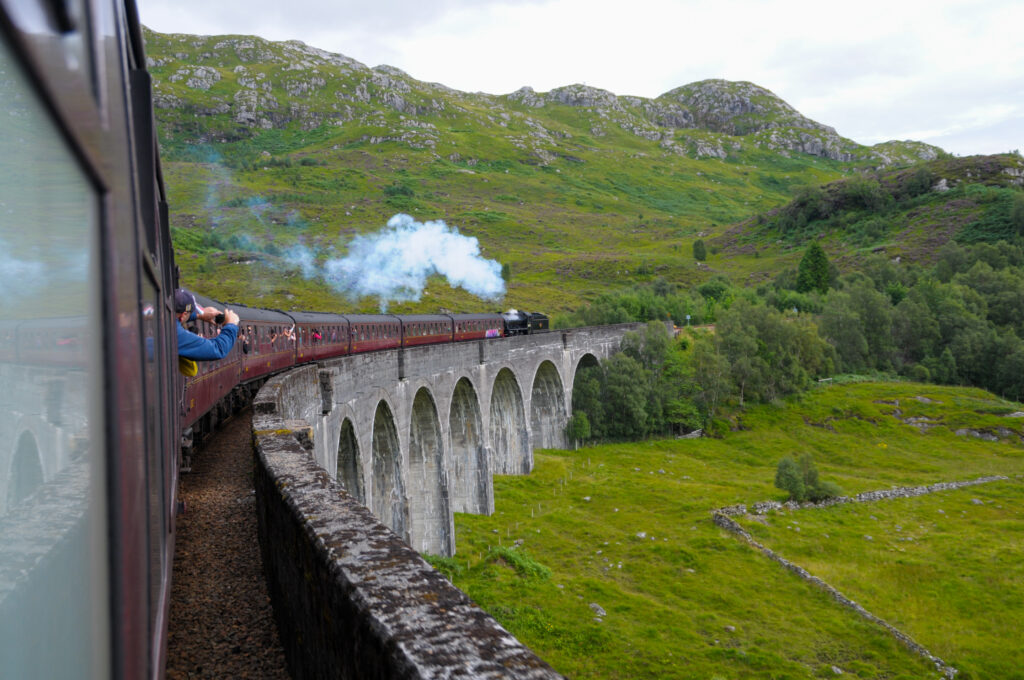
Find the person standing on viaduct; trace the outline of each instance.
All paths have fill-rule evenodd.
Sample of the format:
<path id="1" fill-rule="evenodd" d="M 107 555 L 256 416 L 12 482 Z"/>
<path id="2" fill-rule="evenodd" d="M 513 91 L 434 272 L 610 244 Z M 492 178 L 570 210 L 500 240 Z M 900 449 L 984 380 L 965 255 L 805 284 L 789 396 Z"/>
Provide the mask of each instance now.
<path id="1" fill-rule="evenodd" d="M 176 289 L 175 294 L 175 308 L 177 316 L 177 339 L 179 356 L 196 361 L 210 361 L 224 358 L 230 351 L 237 336 L 239 319 L 238 314 L 227 308 L 223 313 L 213 307 L 202 308 L 196 302 L 193 295 L 184 289 Z M 183 324 L 196 318 L 213 323 L 222 324 L 218 335 L 210 340 L 191 332 L 184 328 Z"/>

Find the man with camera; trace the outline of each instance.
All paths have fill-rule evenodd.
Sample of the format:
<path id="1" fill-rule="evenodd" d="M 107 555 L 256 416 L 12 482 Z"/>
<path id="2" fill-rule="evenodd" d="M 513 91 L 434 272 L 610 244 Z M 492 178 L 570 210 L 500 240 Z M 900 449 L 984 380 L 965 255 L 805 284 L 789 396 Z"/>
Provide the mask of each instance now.
<path id="1" fill-rule="evenodd" d="M 202 308 L 196 302 L 193 295 L 184 289 L 176 289 L 175 294 L 175 308 L 177 316 L 177 339 L 179 356 L 190 360 L 206 361 L 224 358 L 231 350 L 237 336 L 239 316 L 229 308 L 222 312 L 213 307 Z M 196 318 L 217 324 L 221 327 L 218 335 L 211 340 L 190 332 L 182 325 Z"/>

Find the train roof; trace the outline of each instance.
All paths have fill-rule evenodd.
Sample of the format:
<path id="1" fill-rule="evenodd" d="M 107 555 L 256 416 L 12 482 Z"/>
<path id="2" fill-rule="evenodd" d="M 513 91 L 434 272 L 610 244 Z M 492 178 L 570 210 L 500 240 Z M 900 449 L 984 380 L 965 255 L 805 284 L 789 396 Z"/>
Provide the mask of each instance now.
<path id="1" fill-rule="evenodd" d="M 289 314 L 280 310 L 251 307 L 237 303 L 224 303 L 204 295 L 189 291 L 194 297 L 197 303 L 203 307 L 211 306 L 221 309 L 229 308 L 237 313 L 242 321 L 263 321 L 291 325 L 294 320 Z"/>
<path id="2" fill-rule="evenodd" d="M 231 304 L 226 306 L 237 313 L 242 321 L 260 321 L 291 325 L 295 320 L 288 314 L 279 310 L 258 308 L 237 304 Z"/>
<path id="3" fill-rule="evenodd" d="M 501 314 L 495 313 L 476 313 L 472 314 L 455 314 L 451 315 L 456 321 L 475 320 L 482 320 L 501 321 L 502 317 Z"/>
<path id="4" fill-rule="evenodd" d="M 452 317 L 448 315 L 434 315 L 421 314 L 417 315 L 402 315 L 399 317 L 403 323 L 430 322 L 446 322 L 451 323 Z"/>
<path id="5" fill-rule="evenodd" d="M 352 314 L 343 315 L 352 323 L 358 323 L 367 324 L 387 322 L 388 323 L 398 323 L 398 317 L 391 315 L 374 315 Z"/>
<path id="6" fill-rule="evenodd" d="M 308 323 L 329 324 L 346 323 L 346 317 L 342 315 L 338 314 L 323 312 L 297 311 L 287 312 L 297 323 Z"/>

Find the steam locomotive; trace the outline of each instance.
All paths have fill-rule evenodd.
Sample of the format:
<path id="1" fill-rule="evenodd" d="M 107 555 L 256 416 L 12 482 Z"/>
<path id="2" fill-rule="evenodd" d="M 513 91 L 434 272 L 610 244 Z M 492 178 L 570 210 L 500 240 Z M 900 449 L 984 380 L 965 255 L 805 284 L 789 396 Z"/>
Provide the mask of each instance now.
<path id="1" fill-rule="evenodd" d="M 177 284 L 168 227 L 168 208 L 158 153 L 151 87 L 135 0 L 0 0 L 0 299 L 0 678 L 159 678 L 163 676 L 181 443 L 206 431 L 267 376 L 297 364 L 362 352 L 440 342 L 474 341 L 547 329 L 547 318 L 537 314 L 386 316 L 286 312 L 229 305 L 241 315 L 239 340 L 225 360 L 202 363 L 199 374 L 185 383 L 178 370 L 173 297 Z"/>

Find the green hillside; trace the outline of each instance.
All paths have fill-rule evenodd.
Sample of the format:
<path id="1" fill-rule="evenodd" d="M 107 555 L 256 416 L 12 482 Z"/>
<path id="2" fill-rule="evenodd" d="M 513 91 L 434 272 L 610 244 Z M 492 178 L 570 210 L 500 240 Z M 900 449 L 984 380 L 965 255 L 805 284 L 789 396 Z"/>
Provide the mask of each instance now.
<path id="1" fill-rule="evenodd" d="M 1024 157 L 1014 154 L 960 158 L 949 157 L 919 164 L 909 168 L 860 174 L 820 186 L 800 187 L 793 202 L 741 221 L 711 242 L 733 255 L 748 254 L 762 248 L 770 248 L 780 240 L 790 247 L 814 240 L 848 260 L 872 253 L 883 253 L 889 257 L 919 263 L 932 263 L 942 246 L 952 241 L 962 244 L 1018 242 L 1024 231 Z"/>
<path id="2" fill-rule="evenodd" d="M 728 226 L 788 203 L 797 187 L 829 182 L 860 169 L 897 166 L 942 155 L 940 150 L 920 143 L 893 142 L 865 148 L 804 117 L 767 90 L 749 83 L 709 80 L 680 87 L 654 99 L 623 97 L 577 84 L 540 94 L 527 88 L 505 95 L 470 94 L 415 80 L 391 67 L 368 68 L 350 59 L 293 42 L 275 43 L 253 37 L 164 35 L 147 31 L 146 37 L 177 258 L 189 285 L 218 297 L 255 304 L 330 310 L 375 309 L 376 299 L 350 301 L 315 278 L 307 280 L 283 253 L 299 243 L 319 262 L 343 253 L 352 235 L 377 232 L 391 216 L 402 211 L 421 221 L 440 219 L 479 239 L 483 255 L 507 265 L 509 291 L 502 305 L 558 311 L 570 310 L 603 290 L 662 277 L 688 287 L 717 271 L 743 277 L 773 272 L 793 258 L 785 248 L 763 249 L 758 263 L 713 255 L 700 267 L 692 257 L 693 241 L 726 233 Z M 496 306 L 432 280 L 420 304 L 394 305 L 395 310 L 479 310 Z"/>

